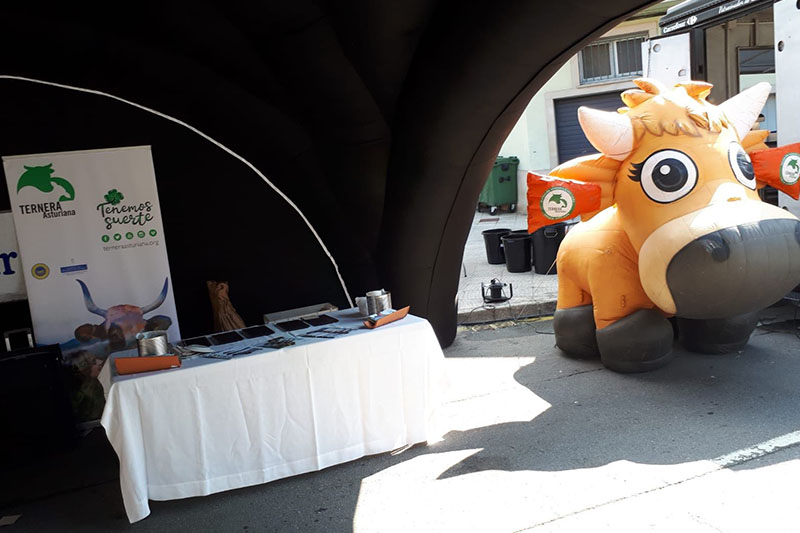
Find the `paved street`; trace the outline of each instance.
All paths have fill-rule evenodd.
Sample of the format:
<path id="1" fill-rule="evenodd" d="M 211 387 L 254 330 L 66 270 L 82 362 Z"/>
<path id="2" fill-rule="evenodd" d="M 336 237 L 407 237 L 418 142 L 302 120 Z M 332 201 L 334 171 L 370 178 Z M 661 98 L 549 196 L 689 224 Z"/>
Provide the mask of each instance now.
<path id="1" fill-rule="evenodd" d="M 553 347 L 551 321 L 526 321 L 510 327 L 463 328 L 445 356 L 450 386 L 442 413 L 443 441 L 395 453 L 369 457 L 315 473 L 201 498 L 152 503 L 152 516 L 130 527 L 125 519 L 117 480 L 111 479 L 82 490 L 67 492 L 1 511 L 24 516 L 7 531 L 67 530 L 210 531 L 492 531 L 737 532 L 798 531 L 800 515 L 795 486 L 800 470 L 800 352 L 793 306 L 765 310 L 762 322 L 745 351 L 725 356 L 705 356 L 678 351 L 671 365 L 648 374 L 622 375 L 605 370 L 599 363 L 564 359 Z"/>

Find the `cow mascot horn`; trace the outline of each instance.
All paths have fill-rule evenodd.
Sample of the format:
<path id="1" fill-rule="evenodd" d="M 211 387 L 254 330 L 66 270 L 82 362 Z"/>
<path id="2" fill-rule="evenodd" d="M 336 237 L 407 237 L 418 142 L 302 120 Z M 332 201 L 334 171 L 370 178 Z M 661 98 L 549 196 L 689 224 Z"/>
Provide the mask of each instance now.
<path id="1" fill-rule="evenodd" d="M 765 148 L 766 131 L 751 130 L 770 92 L 769 83 L 759 83 L 716 107 L 706 101 L 712 85 L 702 82 L 686 82 L 669 89 L 652 79 L 635 80 L 636 88 L 621 94 L 625 106 L 615 113 L 579 108 L 580 125 L 593 146 L 602 153 L 572 160 L 554 169 L 551 176 L 598 184 L 601 190 L 600 210 L 585 214 L 563 241 L 557 259 L 559 290 L 554 325 L 557 346 L 569 356 L 580 358 L 599 357 L 607 368 L 621 372 L 639 372 L 658 368 L 669 361 L 675 335 L 668 317 L 675 317 L 681 343 L 694 352 L 723 353 L 743 348 L 756 325 L 758 311 L 775 302 L 800 282 L 800 221 L 793 214 L 761 201 L 756 190 L 765 184 L 756 178 L 748 152 Z"/>

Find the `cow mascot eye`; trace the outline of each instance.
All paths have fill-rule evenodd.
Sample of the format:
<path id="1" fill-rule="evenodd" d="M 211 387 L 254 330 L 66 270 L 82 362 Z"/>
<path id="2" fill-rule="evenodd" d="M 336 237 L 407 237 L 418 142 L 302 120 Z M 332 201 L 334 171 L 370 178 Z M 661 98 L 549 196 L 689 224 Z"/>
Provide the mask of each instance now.
<path id="1" fill-rule="evenodd" d="M 729 163 L 737 180 L 746 187 L 752 190 L 756 190 L 756 184 L 753 167 L 750 157 L 739 144 L 734 142 L 730 144 L 728 154 Z"/>
<path id="2" fill-rule="evenodd" d="M 682 198 L 691 192 L 696 185 L 698 172 L 694 161 L 687 155 L 681 151 L 667 149 L 655 152 L 641 163 L 634 164 L 630 178 L 639 182 L 645 194 L 652 200 L 659 203 L 670 203 Z"/>

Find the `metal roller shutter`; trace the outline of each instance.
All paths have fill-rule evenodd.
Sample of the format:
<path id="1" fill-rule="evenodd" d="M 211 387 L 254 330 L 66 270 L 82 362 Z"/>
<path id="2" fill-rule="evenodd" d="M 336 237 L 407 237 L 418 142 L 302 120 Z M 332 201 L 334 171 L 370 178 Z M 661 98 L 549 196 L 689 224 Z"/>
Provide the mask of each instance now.
<path id="1" fill-rule="evenodd" d="M 617 91 L 586 96 L 554 100 L 554 106 L 559 164 L 579 156 L 581 156 L 598 152 L 589 142 L 583 133 L 578 122 L 577 111 L 578 107 L 584 106 L 607 111 L 615 111 L 624 105 L 619 96 L 622 91 Z"/>

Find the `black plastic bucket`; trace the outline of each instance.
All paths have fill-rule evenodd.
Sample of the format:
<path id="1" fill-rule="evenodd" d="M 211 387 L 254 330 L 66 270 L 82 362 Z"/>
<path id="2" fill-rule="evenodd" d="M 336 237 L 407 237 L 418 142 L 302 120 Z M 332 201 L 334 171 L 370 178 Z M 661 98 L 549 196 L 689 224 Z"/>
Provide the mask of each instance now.
<path id="1" fill-rule="evenodd" d="M 566 233 L 567 224 L 562 222 L 540 228 L 534 232 L 533 237 L 534 261 L 534 269 L 537 274 L 557 274 L 555 263 L 559 247 Z"/>
<path id="2" fill-rule="evenodd" d="M 515 234 L 508 234 L 502 237 L 502 241 L 506 259 L 506 265 L 508 272 L 526 272 L 531 271 L 532 259 L 531 236 L 526 232 L 523 234 L 519 233 Z"/>
<path id="3" fill-rule="evenodd" d="M 501 237 L 511 232 L 511 230 L 507 228 L 498 228 L 481 231 L 484 238 L 487 260 L 489 264 L 502 264 L 506 261 L 501 242 Z"/>
<path id="4" fill-rule="evenodd" d="M 526 236 L 530 237 L 531 253 L 531 265 L 533 265 L 533 241 L 532 234 L 528 233 L 527 228 L 522 230 L 512 230 L 508 236 Z"/>

